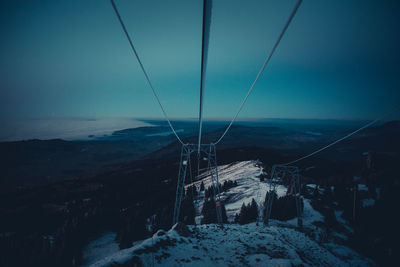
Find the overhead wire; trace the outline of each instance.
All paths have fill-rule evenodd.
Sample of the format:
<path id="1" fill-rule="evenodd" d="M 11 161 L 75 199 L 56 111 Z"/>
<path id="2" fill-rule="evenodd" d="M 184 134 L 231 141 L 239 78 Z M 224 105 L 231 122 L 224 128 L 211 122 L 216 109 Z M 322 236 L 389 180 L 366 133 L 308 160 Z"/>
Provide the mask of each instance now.
<path id="1" fill-rule="evenodd" d="M 204 88 L 206 73 L 207 62 L 208 52 L 209 39 L 210 31 L 211 18 L 212 0 L 203 0 L 203 13 L 202 36 L 202 43 L 201 66 L 200 90 L 199 118 L 199 122 L 198 145 L 198 156 L 200 156 L 200 150 L 202 133 L 203 109 L 203 102 Z"/>
<path id="2" fill-rule="evenodd" d="M 200 151 L 201 140 L 203 95 L 205 76 L 205 70 L 207 59 L 207 53 L 209 37 L 209 32 L 211 12 L 211 0 L 204 0 L 203 11 L 202 61 L 201 72 L 200 98 L 199 119 L 199 130 L 198 151 Z M 237 112 L 219 139 L 213 144 L 218 144 L 223 139 L 234 123 L 260 77 L 275 51 L 303 0 L 298 0 L 292 11 L 272 49 L 259 71 L 255 79 L 242 102 Z M 148 84 L 151 89 L 154 96 L 158 103 L 166 121 L 177 139 L 183 146 L 184 143 L 175 130 L 157 94 L 145 69 L 136 50 L 132 40 L 121 17 L 114 0 L 110 0 L 114 10 L 138 62 L 144 74 Z M 400 106 L 394 109 L 383 116 L 368 123 L 354 131 L 339 139 L 311 153 L 292 161 L 279 165 L 290 165 L 310 157 L 346 139 L 368 127 L 383 119 L 398 110 Z"/>
<path id="3" fill-rule="evenodd" d="M 333 142 L 315 151 L 297 159 L 283 164 L 278 164 L 284 166 L 293 164 L 310 157 L 344 140 L 359 132 L 368 127 L 376 123 L 377 122 L 382 120 L 397 111 L 400 110 L 400 106 L 398 106 L 393 109 L 382 116 L 364 125 L 356 130 Z"/>
<path id="4" fill-rule="evenodd" d="M 203 19 L 202 42 L 201 72 L 200 89 L 199 122 L 198 147 L 198 159 L 200 156 L 200 150 L 202 133 L 204 85 L 205 81 L 208 50 L 211 12 L 211 0 L 204 0 L 203 5 Z M 256 77 L 234 116 L 219 139 L 214 143 L 215 145 L 221 142 L 237 118 L 253 90 L 256 84 L 273 55 L 281 40 L 294 17 L 298 9 L 302 2 L 302 0 L 298 0 L 284 26 L 273 47 L 268 56 L 265 60 Z M 145 69 L 136 50 L 132 40 L 121 17 L 114 0 L 110 0 L 116 15 L 128 40 L 131 47 L 150 88 L 170 128 L 177 139 L 182 145 L 185 145 L 175 130 L 157 94 Z M 392 114 L 396 111 L 400 109 L 400 105 L 383 116 L 376 119 L 364 125 L 356 130 L 333 142 L 313 152 L 294 160 L 280 165 L 284 166 L 293 164 L 310 157 L 325 150 L 338 143 L 348 138 Z M 189 164 L 191 184 L 193 185 L 191 165 L 189 157 Z M 192 188 L 192 197 L 194 200 L 193 186 Z M 154 264 L 154 254 L 153 257 L 153 266 Z M 199 164 L 198 166 L 198 173 L 199 171 Z"/>
<path id="5" fill-rule="evenodd" d="M 280 42 L 288 27 L 296 13 L 299 7 L 302 2 L 302 0 L 298 0 L 292 11 L 283 28 L 280 34 L 273 47 L 268 56 L 264 62 L 257 75 L 256 78 L 252 84 L 241 104 L 238 110 L 233 118 L 221 136 L 214 144 L 218 144 L 225 136 L 238 116 L 243 107 L 254 88 L 256 84 L 264 70 L 266 66 L 270 60 Z"/>
<path id="6" fill-rule="evenodd" d="M 178 135 L 171 123 L 171 122 L 155 90 L 145 69 L 136 50 L 132 40 L 121 17 L 114 0 L 110 0 L 117 17 L 121 25 L 126 36 L 138 62 L 144 74 L 148 84 L 150 87 L 154 96 L 158 103 L 164 116 L 164 117 L 176 138 L 183 145 L 185 144 L 184 143 Z"/>

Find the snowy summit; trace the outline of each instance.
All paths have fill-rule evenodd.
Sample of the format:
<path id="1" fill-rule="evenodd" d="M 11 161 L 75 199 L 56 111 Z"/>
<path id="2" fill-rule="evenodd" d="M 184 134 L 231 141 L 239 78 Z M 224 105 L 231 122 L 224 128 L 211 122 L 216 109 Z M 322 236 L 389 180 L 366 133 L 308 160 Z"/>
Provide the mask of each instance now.
<path id="1" fill-rule="evenodd" d="M 243 225 L 235 224 L 218 225 L 214 224 L 193 225 L 187 226 L 182 223 L 178 223 L 169 231 L 158 230 L 151 238 L 136 243 L 133 247 L 103 255 L 98 255 L 97 261 L 91 262 L 88 266 L 199 266 L 339 266 L 375 266 L 374 262 L 361 256 L 338 240 L 344 241 L 347 237 L 335 232 L 336 238 L 327 238 L 323 230 L 314 225 L 324 220 L 324 216 L 312 208 L 309 199 L 304 199 L 303 226 L 302 230 L 296 227 L 296 219 L 285 221 L 271 220 L 270 225 L 266 226 L 260 222 L 255 222 Z M 254 198 L 259 206 L 263 205 L 264 198 L 268 188 L 267 182 L 260 182 L 259 175 L 265 172 L 257 161 L 245 161 L 219 167 L 220 184 L 227 180 L 236 181 L 238 185 L 220 194 L 225 203 L 229 220 L 231 222 L 234 214 L 238 212 L 243 202 L 247 204 Z M 203 180 L 205 187 L 211 184 L 210 177 L 206 173 L 195 183 L 198 187 Z M 283 184 L 278 189 L 278 195 L 283 196 L 286 192 L 286 188 Z M 201 210 L 201 193 L 196 203 L 198 210 Z"/>

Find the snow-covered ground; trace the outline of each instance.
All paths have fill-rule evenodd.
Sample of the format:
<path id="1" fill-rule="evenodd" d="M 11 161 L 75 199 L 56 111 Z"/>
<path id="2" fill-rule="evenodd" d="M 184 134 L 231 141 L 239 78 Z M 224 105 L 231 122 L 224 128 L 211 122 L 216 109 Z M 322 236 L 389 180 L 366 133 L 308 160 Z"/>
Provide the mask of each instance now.
<path id="1" fill-rule="evenodd" d="M 188 227 L 192 233 L 187 237 L 180 236 L 174 229 L 167 232 L 160 230 L 150 238 L 137 245 L 110 255 L 95 263 L 91 266 L 109 266 L 116 263 L 122 264 L 135 258 L 145 266 L 167 266 L 290 266 L 374 266 L 374 262 L 362 257 L 352 250 L 346 247 L 332 243 L 321 244 L 316 242 L 303 233 L 291 228 L 272 226 L 267 227 L 253 223 L 245 225 L 232 224 L 221 227 L 214 224 Z"/>
<path id="2" fill-rule="evenodd" d="M 221 192 L 220 196 L 224 203 L 226 208 L 228 220 L 229 222 L 233 222 L 235 214 L 239 212 L 243 203 L 247 204 L 251 203 L 252 199 L 254 198 L 259 207 L 263 207 L 266 194 L 269 189 L 268 181 L 261 182 L 259 176 L 266 173 L 261 166 L 260 162 L 252 160 L 254 161 L 243 161 L 225 165 L 218 166 L 219 182 L 221 184 L 228 180 L 237 182 L 238 186 L 231 188 L 225 192 Z M 203 181 L 205 188 L 210 187 L 212 182 L 209 173 L 205 173 L 199 176 L 199 180 L 187 185 L 186 188 L 194 184 L 199 190 L 201 182 Z M 197 216 L 195 221 L 199 224 L 201 220 L 201 211 L 203 206 L 204 196 L 204 192 L 200 192 L 199 196 L 195 202 Z M 276 190 L 278 197 L 286 196 L 287 189 L 284 185 L 276 184 Z"/>
<path id="3" fill-rule="evenodd" d="M 83 252 L 83 256 L 84 266 L 89 266 L 94 263 L 100 260 L 105 256 L 103 255 L 110 255 L 119 251 L 119 247 L 116 241 L 115 242 L 116 233 L 114 232 L 108 232 L 104 234 L 99 238 L 91 242 L 90 242 L 88 246 L 84 248 Z"/>
<path id="4" fill-rule="evenodd" d="M 227 191 L 220 194 L 220 196 L 224 203 L 227 211 L 228 221 L 232 222 L 236 213 L 238 213 L 243 203 L 247 204 L 251 202 L 252 198 L 254 198 L 258 205 L 263 205 L 266 193 L 269 187 L 266 182 L 261 182 L 259 177 L 264 171 L 257 161 L 244 161 L 226 165 L 218 166 L 219 182 L 221 184 L 228 180 L 237 182 L 238 186 L 231 188 Z M 205 188 L 210 187 L 212 182 L 209 173 L 205 173 L 199 177 L 199 181 L 193 182 L 199 190 L 201 182 L 203 181 Z M 203 206 L 204 192 L 201 192 L 198 199 L 195 203 L 197 211 L 197 215 L 196 222 L 200 222 L 200 214 Z M 277 193 L 282 194 L 287 189 L 279 187 Z M 189 184 L 186 187 L 193 185 Z"/>
<path id="5" fill-rule="evenodd" d="M 324 217 L 317 211 L 312 208 L 311 204 L 311 200 L 307 199 L 302 200 L 304 204 L 304 208 L 302 216 L 303 222 L 303 226 L 306 228 L 314 228 L 313 223 L 316 222 L 322 222 L 324 221 Z M 280 222 L 279 221 L 280 225 L 287 224 L 294 225 L 292 226 L 297 226 L 297 217 L 293 219 L 285 222 Z M 273 224 L 274 220 L 272 220 Z"/>
<path id="6" fill-rule="evenodd" d="M 312 208 L 311 199 L 304 199 L 303 224 L 302 230 L 297 230 L 297 218 L 285 222 L 271 219 L 269 226 L 265 226 L 261 223 L 253 223 L 246 225 L 226 224 L 222 227 L 212 224 L 206 225 L 188 226 L 192 234 L 187 237 L 182 237 L 173 229 L 167 232 L 160 230 L 150 238 L 136 244 L 130 248 L 113 253 L 104 253 L 102 257 L 90 257 L 95 260 L 91 266 L 108 266 L 114 263 L 122 263 L 135 260 L 142 262 L 146 266 L 279 266 L 375 266 L 372 261 L 361 256 L 349 248 L 333 241 L 339 239 L 344 240 L 348 238 L 342 233 L 333 232 L 331 238 L 326 237 L 326 231 L 315 226 L 315 222 L 324 222 L 324 216 Z M 257 161 L 244 161 L 218 167 L 220 184 L 227 180 L 236 181 L 238 185 L 221 194 L 226 206 L 228 218 L 232 222 L 235 213 L 239 212 L 242 203 L 248 204 L 253 197 L 259 205 L 263 205 L 265 195 L 269 188 L 268 184 L 260 181 L 259 175 L 265 172 Z M 199 181 L 194 182 L 199 189 L 202 180 L 206 188 L 211 185 L 211 179 L 206 172 Z M 202 191 L 195 204 L 199 215 L 203 204 L 204 193 Z M 287 190 L 285 186 L 279 185 L 276 190 L 279 196 L 285 195 Z M 347 228 L 351 229 L 338 211 L 334 212 L 340 222 Z M 198 215 L 197 219 L 198 223 L 201 219 Z"/>

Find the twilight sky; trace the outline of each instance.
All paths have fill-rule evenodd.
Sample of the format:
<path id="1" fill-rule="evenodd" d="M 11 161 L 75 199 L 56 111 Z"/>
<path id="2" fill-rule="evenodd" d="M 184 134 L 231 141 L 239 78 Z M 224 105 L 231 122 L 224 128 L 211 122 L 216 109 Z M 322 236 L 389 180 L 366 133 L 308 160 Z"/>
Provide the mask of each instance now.
<path id="1" fill-rule="evenodd" d="M 112 116 L 161 117 L 161 112 L 154 99 L 108 0 L 34 0 L 1 0 L 0 5 L 0 118 L 6 119 L 47 116 Z M 400 1 L 358 0 L 304 0 L 287 32 L 239 117 L 373 119 L 400 104 Z M 116 0 L 117 5 L 152 81 L 168 114 L 172 117 L 190 118 L 198 116 L 201 45 L 202 0 Z M 214 0 L 211 27 L 208 65 L 204 101 L 204 119 L 233 116 L 271 48 L 296 1 L 292 0 Z"/>

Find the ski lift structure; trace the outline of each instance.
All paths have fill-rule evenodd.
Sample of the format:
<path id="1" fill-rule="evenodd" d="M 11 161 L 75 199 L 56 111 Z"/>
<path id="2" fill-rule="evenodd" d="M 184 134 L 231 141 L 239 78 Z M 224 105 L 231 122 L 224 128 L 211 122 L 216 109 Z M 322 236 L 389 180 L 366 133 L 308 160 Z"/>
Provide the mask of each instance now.
<path id="1" fill-rule="evenodd" d="M 287 194 L 295 197 L 297 216 L 298 227 L 302 229 L 302 207 L 301 202 L 302 198 L 300 194 L 301 189 L 300 182 L 299 173 L 299 169 L 297 166 L 279 165 L 273 165 L 270 178 L 268 182 L 269 184 L 269 190 L 267 196 L 267 202 L 264 207 L 265 207 L 264 214 L 264 224 L 268 226 L 271 213 L 272 207 L 278 181 L 286 178 L 289 180 L 289 184 Z"/>
<path id="2" fill-rule="evenodd" d="M 198 153 L 198 144 L 183 144 L 181 150 L 180 163 L 179 167 L 177 183 L 175 203 L 174 208 L 173 221 L 173 225 L 179 221 L 182 200 L 185 188 L 185 181 L 187 176 L 188 170 L 188 165 L 190 165 L 191 154 Z M 220 195 L 219 182 L 217 160 L 216 152 L 216 148 L 215 144 L 202 144 L 200 147 L 200 152 L 206 157 L 202 157 L 203 162 L 204 161 L 208 163 L 207 171 L 211 178 L 211 184 L 212 192 L 215 202 L 216 211 L 217 217 L 217 222 L 222 225 L 222 214 L 220 202 Z"/>
<path id="3" fill-rule="evenodd" d="M 284 26 L 279 36 L 270 52 L 266 58 L 247 94 L 240 105 L 238 110 L 221 136 L 217 141 L 209 144 L 202 144 L 201 140 L 202 134 L 203 93 L 204 89 L 208 52 L 209 35 L 210 29 L 212 0 L 203 0 L 203 7 L 202 47 L 201 64 L 200 94 L 199 117 L 199 125 L 198 144 L 188 144 L 184 143 L 175 130 L 159 98 L 141 61 L 138 53 L 131 38 L 119 12 L 114 0 L 110 0 L 116 15 L 127 38 L 134 54 L 153 94 L 158 103 L 163 114 L 171 130 L 182 145 L 175 201 L 173 219 L 173 225 L 179 221 L 180 212 L 188 164 L 190 167 L 190 156 L 193 152 L 197 152 L 198 160 L 198 164 L 201 160 L 200 154 L 205 154 L 208 156 L 202 159 L 208 161 L 208 171 L 210 174 L 212 182 L 212 191 L 216 206 L 217 216 L 217 222 L 222 225 L 222 218 L 221 205 L 219 195 L 219 191 L 218 174 L 216 152 L 216 146 L 225 136 L 238 116 L 260 77 L 275 51 L 288 27 L 303 0 L 298 0 Z"/>
<path id="4" fill-rule="evenodd" d="M 199 126 L 199 137 L 198 144 L 185 144 L 178 135 L 173 126 L 159 98 L 141 61 L 130 36 L 115 4 L 114 0 L 110 0 L 117 17 L 128 40 L 134 54 L 144 74 L 148 84 L 153 93 L 168 124 L 178 141 L 182 144 L 181 157 L 179 169 L 173 220 L 174 225 L 179 221 L 180 210 L 187 171 L 187 166 L 190 165 L 190 155 L 196 151 L 198 155 L 198 161 L 200 161 L 200 154 L 204 153 L 208 156 L 202 159 L 208 162 L 208 170 L 211 176 L 212 182 L 213 195 L 216 203 L 217 217 L 217 222 L 222 223 L 222 216 L 219 195 L 218 172 L 215 146 L 223 139 L 238 116 L 257 82 L 275 51 L 293 18 L 302 2 L 302 0 L 297 0 L 295 5 L 278 38 L 268 56 L 265 60 L 249 90 L 231 121 L 219 139 L 211 144 L 201 144 L 202 122 L 203 93 L 207 60 L 211 13 L 211 8 L 212 0 L 203 0 L 203 23 L 201 76 L 200 93 Z M 360 128 L 333 142 L 307 155 L 285 164 L 273 165 L 271 173 L 269 193 L 276 192 L 276 186 L 277 178 L 288 176 L 290 180 L 289 189 L 289 194 L 295 195 L 298 221 L 298 226 L 302 228 L 302 215 L 300 190 L 299 171 L 298 167 L 291 165 L 314 155 L 346 139 L 364 129 L 372 125 L 400 109 L 397 105 L 396 108 L 381 117 L 370 122 Z M 273 201 L 273 194 L 269 194 L 264 212 L 264 222 L 267 226 L 270 218 Z"/>

